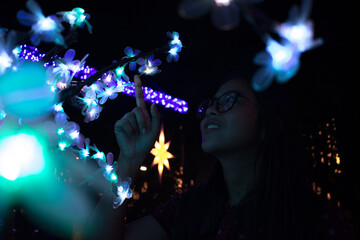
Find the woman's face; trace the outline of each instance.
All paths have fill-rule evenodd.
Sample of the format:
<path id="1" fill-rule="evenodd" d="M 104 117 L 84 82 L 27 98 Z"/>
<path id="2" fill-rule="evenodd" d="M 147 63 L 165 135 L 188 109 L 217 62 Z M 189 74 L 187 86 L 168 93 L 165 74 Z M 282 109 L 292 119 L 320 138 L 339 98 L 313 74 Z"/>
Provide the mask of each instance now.
<path id="1" fill-rule="evenodd" d="M 258 124 L 258 112 L 256 104 L 256 99 L 254 93 L 249 85 L 244 81 L 237 79 L 233 79 L 224 83 L 218 90 L 214 97 L 217 98 L 227 92 L 235 90 L 240 92 L 240 93 L 251 101 L 247 101 L 241 97 L 237 98 L 233 106 L 229 111 L 221 113 L 217 112 L 215 105 L 209 107 L 206 111 L 206 117 L 202 120 L 200 125 L 202 136 L 202 148 L 205 152 L 216 156 L 219 153 L 223 153 L 240 150 L 246 148 L 252 147 L 257 142 L 259 137 Z"/>

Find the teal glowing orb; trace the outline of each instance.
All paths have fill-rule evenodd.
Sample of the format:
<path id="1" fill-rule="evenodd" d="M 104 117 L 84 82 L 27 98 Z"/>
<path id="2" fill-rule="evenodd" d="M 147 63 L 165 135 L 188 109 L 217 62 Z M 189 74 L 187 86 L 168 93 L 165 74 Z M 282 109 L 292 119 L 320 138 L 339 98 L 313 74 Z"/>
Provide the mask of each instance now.
<path id="1" fill-rule="evenodd" d="M 48 75 L 47 77 L 46 69 L 41 63 L 31 62 L 26 62 L 16 71 L 10 71 L 0 76 L 0 99 L 3 105 L 5 112 L 13 114 L 21 118 L 35 119 L 43 116 L 49 113 L 49 109 L 56 103 L 56 93 L 52 92 L 51 88 L 47 82 Z"/>

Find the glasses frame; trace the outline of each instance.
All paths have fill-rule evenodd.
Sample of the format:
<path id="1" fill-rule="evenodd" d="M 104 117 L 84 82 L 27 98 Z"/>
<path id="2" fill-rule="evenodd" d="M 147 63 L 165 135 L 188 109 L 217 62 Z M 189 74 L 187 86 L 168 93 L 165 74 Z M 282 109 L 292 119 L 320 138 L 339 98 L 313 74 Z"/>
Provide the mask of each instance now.
<path id="1" fill-rule="evenodd" d="M 206 112 L 208 108 L 209 108 L 215 104 L 216 111 L 219 113 L 223 113 L 227 112 L 231 110 L 235 104 L 238 98 L 240 97 L 244 99 L 249 102 L 252 102 L 249 98 L 245 97 L 242 93 L 236 90 L 231 90 L 226 92 L 220 96 L 216 98 L 207 99 L 202 102 L 197 109 L 196 115 L 198 119 L 202 119 L 206 116 Z M 224 103 L 223 105 L 219 103 L 219 101 L 222 97 L 230 95 L 231 94 L 235 94 L 234 99 L 231 105 L 227 108 L 223 107 Z"/>

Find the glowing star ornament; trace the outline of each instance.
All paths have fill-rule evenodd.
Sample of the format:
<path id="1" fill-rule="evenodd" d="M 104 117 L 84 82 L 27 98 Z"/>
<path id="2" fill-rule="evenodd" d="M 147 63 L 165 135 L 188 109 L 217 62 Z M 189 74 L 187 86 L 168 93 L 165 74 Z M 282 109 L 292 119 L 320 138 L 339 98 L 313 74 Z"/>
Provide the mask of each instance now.
<path id="1" fill-rule="evenodd" d="M 170 171 L 170 167 L 168 159 L 173 158 L 175 157 L 172 154 L 168 152 L 168 149 L 170 145 L 170 141 L 166 143 L 165 142 L 164 131 L 162 126 L 158 142 L 157 140 L 153 148 L 150 153 L 155 156 L 154 161 L 153 159 L 152 167 L 156 165 L 157 163 L 158 167 L 159 176 L 159 180 L 161 183 L 162 173 L 165 165 L 165 167 Z"/>

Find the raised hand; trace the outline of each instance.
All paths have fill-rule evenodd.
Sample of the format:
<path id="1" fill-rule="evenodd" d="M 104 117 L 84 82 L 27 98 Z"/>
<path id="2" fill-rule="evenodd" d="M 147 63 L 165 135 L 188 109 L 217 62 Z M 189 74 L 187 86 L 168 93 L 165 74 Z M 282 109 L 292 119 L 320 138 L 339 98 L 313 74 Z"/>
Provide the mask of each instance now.
<path id="1" fill-rule="evenodd" d="M 121 119 L 117 121 L 114 128 L 116 136 L 117 142 L 120 148 L 119 163 L 122 167 L 128 171 L 134 172 L 139 168 L 142 162 L 150 151 L 159 135 L 161 122 L 160 115 L 155 104 L 152 104 L 150 109 L 151 117 L 146 107 L 143 94 L 141 80 L 137 74 L 134 79 L 135 85 L 135 89 L 136 107 L 130 112 L 124 115 Z"/>

